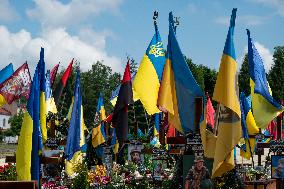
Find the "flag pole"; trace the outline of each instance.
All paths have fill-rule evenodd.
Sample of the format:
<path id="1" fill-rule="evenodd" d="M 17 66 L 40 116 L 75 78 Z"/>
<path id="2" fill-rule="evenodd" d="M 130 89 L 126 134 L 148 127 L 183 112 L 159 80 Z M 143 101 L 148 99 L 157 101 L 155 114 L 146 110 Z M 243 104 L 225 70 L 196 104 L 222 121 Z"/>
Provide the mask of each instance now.
<path id="1" fill-rule="evenodd" d="M 214 134 L 217 135 L 218 131 L 218 125 L 220 113 L 220 107 L 221 109 L 220 104 L 219 102 L 217 106 L 217 111 L 215 117 L 214 130 Z"/>

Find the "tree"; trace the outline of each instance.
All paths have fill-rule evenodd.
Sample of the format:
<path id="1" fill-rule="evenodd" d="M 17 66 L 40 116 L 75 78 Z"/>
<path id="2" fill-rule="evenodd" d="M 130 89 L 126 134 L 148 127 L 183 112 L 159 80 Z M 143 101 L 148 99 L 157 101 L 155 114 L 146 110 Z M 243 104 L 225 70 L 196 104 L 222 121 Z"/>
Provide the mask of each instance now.
<path id="1" fill-rule="evenodd" d="M 109 100 L 111 96 L 111 92 L 119 85 L 121 79 L 121 75 L 116 72 L 113 73 L 111 68 L 103 64 L 103 62 L 98 61 L 93 64 L 91 69 L 86 72 L 81 72 L 81 82 L 82 100 L 84 111 L 84 119 L 85 123 L 88 128 L 92 128 L 94 125 L 94 121 L 97 103 L 100 92 L 104 94 L 104 107 L 108 113 L 112 112 L 113 108 Z M 59 106 L 57 107 L 61 115 L 65 117 L 69 110 L 72 100 L 73 96 L 73 92 L 76 74 L 75 75 L 76 70 L 74 67 L 66 86 L 63 91 L 62 95 L 59 100 Z M 61 77 L 62 77 L 63 71 L 57 76 L 56 81 L 58 82 Z"/>
<path id="2" fill-rule="evenodd" d="M 192 62 L 192 59 L 188 58 L 185 57 L 187 63 L 196 81 L 201 88 L 204 92 L 208 92 L 211 97 L 213 94 L 216 81 L 217 77 L 217 73 L 214 69 L 210 69 L 209 67 L 202 65 L 197 65 Z"/>
<path id="3" fill-rule="evenodd" d="M 9 129 L 4 133 L 6 137 L 7 136 L 14 136 L 18 135 L 19 137 L 21 128 L 24 115 L 24 114 L 21 110 L 19 113 L 11 117 L 8 122 L 9 122 L 10 126 L 11 126 L 10 129 Z"/>
<path id="4" fill-rule="evenodd" d="M 248 60 L 248 55 L 246 54 L 243 60 L 243 62 L 241 67 L 240 72 L 238 76 L 239 91 L 240 93 L 243 92 L 248 96 L 251 94 L 250 81 L 249 65 Z"/>
<path id="5" fill-rule="evenodd" d="M 82 94 L 84 110 L 85 123 L 89 128 L 93 126 L 94 122 L 95 115 L 97 102 L 98 102 L 98 98 L 100 93 L 103 93 L 104 97 L 104 106 L 106 110 L 108 113 L 112 112 L 113 108 L 109 100 L 111 96 L 111 92 L 120 84 L 121 76 L 119 73 L 113 73 L 111 68 L 98 61 L 96 63 L 92 65 L 92 69 L 88 71 L 81 74 Z"/>
<path id="6" fill-rule="evenodd" d="M 273 93 L 273 96 L 276 100 L 281 101 L 279 100 L 284 100 L 284 84 L 283 86 L 284 80 L 284 46 L 278 46 L 273 49 L 275 49 L 273 57 L 274 64 L 272 66 L 270 71 L 269 72 L 268 81 L 269 79 L 269 84 Z"/>

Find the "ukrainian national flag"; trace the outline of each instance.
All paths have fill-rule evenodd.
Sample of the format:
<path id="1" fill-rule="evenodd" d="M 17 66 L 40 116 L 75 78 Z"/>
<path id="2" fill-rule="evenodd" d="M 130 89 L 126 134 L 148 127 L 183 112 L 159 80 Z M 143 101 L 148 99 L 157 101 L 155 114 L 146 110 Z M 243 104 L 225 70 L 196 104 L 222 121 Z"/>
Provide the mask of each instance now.
<path id="1" fill-rule="evenodd" d="M 155 25 L 155 33 L 144 55 L 137 72 L 133 82 L 133 91 L 137 92 L 138 97 L 149 115 L 160 112 L 160 111 L 157 107 L 158 91 L 159 93 L 160 83 L 165 62 L 165 52 L 158 29 L 157 25 Z"/>
<path id="2" fill-rule="evenodd" d="M 80 81 L 80 72 L 81 71 L 77 70 L 75 85 L 74 92 L 74 96 L 72 104 L 70 110 L 71 108 L 70 121 L 70 125 L 68 131 L 67 142 L 65 150 L 66 160 L 65 164 L 66 168 L 66 172 L 69 176 L 73 174 L 74 173 L 73 166 L 77 163 L 81 161 L 82 161 L 82 157 L 81 148 L 85 143 L 85 139 L 84 134 L 85 127 L 83 118 L 82 99 Z"/>
<path id="3" fill-rule="evenodd" d="M 243 137 L 245 139 L 245 143 L 242 147 L 240 153 L 241 156 L 249 160 L 254 153 L 256 141 L 255 142 L 255 138 L 250 138 L 249 135 L 253 135 L 257 134 L 259 130 L 257 126 L 256 125 L 251 109 L 251 102 L 250 97 L 245 97 L 245 94 L 242 92 L 240 96 L 241 119 L 241 121 Z"/>
<path id="4" fill-rule="evenodd" d="M 40 123 L 40 73 L 40 67 L 41 69 L 40 62 L 37 66 L 33 79 L 31 88 L 27 105 L 27 110 L 24 115 L 16 153 L 16 163 L 17 179 L 21 181 L 32 180 L 37 180 L 40 186 L 40 161 L 39 154 L 43 147 L 42 143 L 42 139 Z"/>
<path id="5" fill-rule="evenodd" d="M 54 99 L 52 95 L 52 91 L 50 79 L 50 71 L 48 70 L 46 74 L 46 80 L 45 78 L 46 84 L 45 94 L 46 100 L 45 98 L 46 102 L 46 114 L 48 114 L 48 112 L 55 113 L 53 114 L 57 113 L 57 110 Z"/>
<path id="6" fill-rule="evenodd" d="M 2 83 L 11 76 L 14 72 L 13 68 L 13 64 L 11 63 L 9 64 L 4 68 L 1 70 L 0 71 L 0 84 Z"/>
<path id="7" fill-rule="evenodd" d="M 212 178 L 220 176 L 234 168 L 234 148 L 239 141 L 241 137 L 241 114 L 239 101 L 238 97 L 237 74 L 237 64 L 235 54 L 233 38 L 234 32 L 236 13 L 237 9 L 233 9 L 230 21 L 230 26 L 228 32 L 226 41 L 221 61 L 216 83 L 214 89 L 213 100 L 217 101 L 220 105 L 220 113 L 217 127 L 218 129 L 218 133 L 216 141 L 212 174 Z"/>
<path id="8" fill-rule="evenodd" d="M 196 82 L 186 62 L 178 44 L 175 34 L 174 29 L 174 25 L 173 16 L 171 12 L 169 15 L 169 30 L 167 51 L 166 62 L 164 68 L 160 92 L 159 96 L 158 103 L 161 109 L 168 111 L 169 123 L 174 125 L 174 126 L 179 132 L 186 133 L 190 131 L 195 131 L 194 117 L 195 113 L 195 98 L 204 96 L 202 91 Z"/>
<path id="9" fill-rule="evenodd" d="M 103 121 L 106 119 L 105 111 L 104 106 L 103 97 L 101 93 L 98 100 L 98 101 L 95 118 L 95 122 L 96 126 L 92 131 L 92 143 L 94 148 L 95 148 L 99 145 L 105 142 L 106 136 L 105 129 L 105 125 Z"/>
<path id="10" fill-rule="evenodd" d="M 40 55 L 40 59 L 38 64 L 39 66 L 39 70 L 40 88 L 40 120 L 42 133 L 42 137 L 44 144 L 47 138 L 46 120 L 46 100 L 45 92 L 46 90 L 46 86 L 45 69 L 44 54 L 44 50 L 45 49 L 41 48 Z"/>
<path id="11" fill-rule="evenodd" d="M 248 38 L 248 52 L 249 70 L 251 79 L 250 80 L 251 91 L 252 103 L 253 114 L 255 119 L 256 124 L 259 128 L 266 129 L 269 124 L 279 113 L 283 111 L 283 108 L 280 103 L 277 102 L 272 96 L 267 79 L 266 80 L 266 75 L 262 60 L 258 52 L 251 39 L 249 30 L 247 30 Z"/>
<path id="12" fill-rule="evenodd" d="M 115 128 L 111 128 L 112 135 L 111 144 L 110 144 L 113 148 L 114 155 L 115 154 L 117 154 L 119 149 L 119 143 L 116 136 L 116 129 Z"/>
<path id="13" fill-rule="evenodd" d="M 95 120 L 96 123 L 101 122 L 101 121 L 106 119 L 106 117 L 104 105 L 103 96 L 101 92 L 98 100 L 96 111 Z"/>
<path id="14" fill-rule="evenodd" d="M 154 136 L 155 136 L 159 135 L 160 125 L 160 121 L 162 118 L 162 113 L 160 112 L 161 113 L 156 113 L 155 116 L 155 121 L 154 132 Z"/>

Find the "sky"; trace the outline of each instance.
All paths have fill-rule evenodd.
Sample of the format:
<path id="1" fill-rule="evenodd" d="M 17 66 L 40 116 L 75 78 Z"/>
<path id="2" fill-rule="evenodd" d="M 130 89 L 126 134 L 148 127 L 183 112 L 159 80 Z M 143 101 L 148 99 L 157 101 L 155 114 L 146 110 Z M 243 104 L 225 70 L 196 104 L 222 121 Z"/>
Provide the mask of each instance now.
<path id="1" fill-rule="evenodd" d="M 123 72 L 126 62 L 127 56 L 133 57 L 139 64 L 154 33 L 153 14 L 155 10 L 159 12 L 158 23 L 159 30 L 166 49 L 168 30 L 168 15 L 171 10 L 175 16 L 180 17 L 180 24 L 177 29 L 177 38 L 182 52 L 197 64 L 202 64 L 218 70 L 221 57 L 228 29 L 232 8 L 238 8 L 235 31 L 235 46 L 237 59 L 239 67 L 247 50 L 247 37 L 245 29 L 250 29 L 252 38 L 263 59 L 267 73 L 273 63 L 274 46 L 284 45 L 284 0 L 278 0 L 160 0 L 30 0 L 20 1 L 0 0 L 0 69 L 12 62 L 15 69 L 27 61 L 32 72 L 39 59 L 40 46 L 45 48 L 45 60 L 48 70 L 60 61 L 60 69 L 65 69 L 73 57 L 78 60 L 83 71 L 91 69 L 92 63 L 102 60 L 104 64 L 110 66 L 115 72 Z"/>

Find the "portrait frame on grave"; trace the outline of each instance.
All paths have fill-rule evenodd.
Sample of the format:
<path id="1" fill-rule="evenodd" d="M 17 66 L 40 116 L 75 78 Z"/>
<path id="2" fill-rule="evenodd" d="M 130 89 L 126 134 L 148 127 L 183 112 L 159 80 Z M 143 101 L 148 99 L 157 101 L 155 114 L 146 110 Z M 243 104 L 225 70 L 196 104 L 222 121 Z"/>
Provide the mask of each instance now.
<path id="1" fill-rule="evenodd" d="M 143 145 L 140 143 L 130 143 L 128 146 L 128 161 L 130 161 L 137 164 L 143 164 L 144 162 L 144 154 L 142 153 Z"/>
<path id="2" fill-rule="evenodd" d="M 194 155 L 184 155 L 183 158 L 183 186 L 185 187 L 186 182 L 188 175 L 192 168 L 193 170 L 196 162 L 201 160 L 202 159 L 203 159 L 203 163 L 204 167 L 208 170 L 208 174 L 210 175 L 212 174 L 213 162 L 213 161 L 214 160 L 203 157 L 203 154 L 201 153 L 196 156 Z"/>
<path id="3" fill-rule="evenodd" d="M 168 160 L 167 151 L 163 149 L 153 148 L 152 153 L 153 151 L 153 156 L 152 160 L 153 166 L 153 173 L 152 171 L 153 178 L 154 180 L 159 181 L 163 180 L 164 172 L 166 168 L 167 170 Z"/>
<path id="4" fill-rule="evenodd" d="M 276 179 L 284 179 L 284 155 L 272 155 L 271 158 L 271 178 Z"/>

